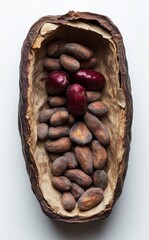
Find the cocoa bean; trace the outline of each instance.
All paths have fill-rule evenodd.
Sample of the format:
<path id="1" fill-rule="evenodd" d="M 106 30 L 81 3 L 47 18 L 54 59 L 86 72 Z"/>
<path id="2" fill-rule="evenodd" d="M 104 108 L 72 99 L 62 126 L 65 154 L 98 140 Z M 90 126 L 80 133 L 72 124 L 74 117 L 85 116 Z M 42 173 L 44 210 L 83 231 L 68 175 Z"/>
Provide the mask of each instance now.
<path id="1" fill-rule="evenodd" d="M 79 198 L 78 203 L 78 208 L 82 211 L 86 211 L 91 209 L 97 205 L 102 201 L 104 196 L 103 194 L 103 190 L 99 188 L 91 188 L 88 190 Z"/>
<path id="2" fill-rule="evenodd" d="M 62 156 L 57 154 L 51 153 L 49 153 L 49 157 L 51 162 L 53 162 L 58 158 Z"/>
<path id="3" fill-rule="evenodd" d="M 65 123 L 68 119 L 69 115 L 67 111 L 61 110 L 59 110 L 53 114 L 50 120 L 50 124 L 55 127 L 59 126 Z"/>
<path id="4" fill-rule="evenodd" d="M 74 153 L 70 152 L 67 152 L 63 155 L 66 157 L 67 161 L 67 167 L 71 169 L 73 169 L 77 167 L 78 165 L 78 163 L 75 157 Z"/>
<path id="5" fill-rule="evenodd" d="M 107 152 L 103 146 L 96 140 L 95 139 L 92 143 L 92 148 L 93 164 L 95 169 L 102 169 L 104 166 L 107 160 L 108 155 Z"/>
<path id="6" fill-rule="evenodd" d="M 51 164 L 51 171 L 54 176 L 58 176 L 62 175 L 65 170 L 66 170 L 67 166 L 67 161 L 66 157 L 62 156 L 58 158 Z"/>
<path id="7" fill-rule="evenodd" d="M 86 61 L 87 60 L 93 56 L 93 54 L 92 50 L 80 44 L 74 43 L 68 43 L 64 45 L 64 47 L 65 53 L 69 54 L 73 56 L 77 59 L 82 61 Z"/>
<path id="8" fill-rule="evenodd" d="M 47 46 L 47 53 L 49 57 L 58 58 L 59 58 L 64 51 L 64 46 L 66 43 L 66 42 L 61 40 L 57 40 L 52 42 Z"/>
<path id="9" fill-rule="evenodd" d="M 75 123 L 75 119 L 71 113 L 70 112 L 69 117 L 67 122 L 69 125 L 73 125 Z"/>
<path id="10" fill-rule="evenodd" d="M 55 96 L 51 98 L 50 98 L 49 102 L 51 107 L 60 107 L 66 105 L 66 98 L 61 96 Z"/>
<path id="11" fill-rule="evenodd" d="M 69 151 L 69 150 L 71 147 L 71 142 L 69 138 L 67 137 L 63 137 L 61 138 L 60 138 L 56 140 L 47 140 L 45 144 L 45 148 L 48 152 L 53 153 L 60 154 L 58 153 L 63 153 Z"/>
<path id="12" fill-rule="evenodd" d="M 84 192 L 84 189 L 77 184 L 76 183 L 72 183 L 71 188 L 71 192 L 75 199 L 79 199 Z"/>
<path id="13" fill-rule="evenodd" d="M 49 130 L 49 137 L 54 139 L 66 136 L 70 135 L 69 134 L 69 127 L 65 126 L 60 126 L 56 127 L 50 127 Z"/>
<path id="14" fill-rule="evenodd" d="M 80 145 L 84 145 L 90 143 L 92 139 L 92 135 L 88 128 L 87 127 L 84 123 L 83 121 L 79 121 L 81 122 L 76 122 L 71 128 L 69 134 L 70 139 L 74 142 Z"/>
<path id="15" fill-rule="evenodd" d="M 88 103 L 98 101 L 101 97 L 101 93 L 100 92 L 90 91 L 86 91 L 87 99 L 87 101 Z"/>
<path id="16" fill-rule="evenodd" d="M 42 123 L 38 125 L 37 128 L 37 135 L 39 140 L 45 140 L 47 138 L 49 129 L 48 125 L 46 123 Z"/>
<path id="17" fill-rule="evenodd" d="M 66 54 L 62 54 L 60 58 L 60 63 L 66 70 L 70 72 L 74 72 L 80 69 L 80 64 L 75 58 L 71 56 Z"/>
<path id="18" fill-rule="evenodd" d="M 56 112 L 56 110 L 54 109 L 45 109 L 41 110 L 41 112 L 39 113 L 39 117 L 38 118 L 39 122 L 43 123 L 48 121 L 48 119 L 49 121 L 54 112 Z"/>
<path id="19" fill-rule="evenodd" d="M 95 66 L 97 62 L 97 58 L 93 57 L 92 57 L 86 61 L 81 62 L 80 64 L 80 68 L 83 69 L 92 69 L 94 66 L 95 68 Z"/>
<path id="20" fill-rule="evenodd" d="M 88 109 L 90 112 L 98 117 L 103 116 L 101 115 L 107 114 L 109 110 L 108 106 L 101 102 L 102 101 L 97 101 L 92 103 L 91 102 L 88 106 Z"/>
<path id="21" fill-rule="evenodd" d="M 63 191 L 69 191 L 71 188 L 71 183 L 69 179 L 67 177 L 63 176 L 53 176 L 51 179 L 52 185 L 57 189 Z"/>
<path id="22" fill-rule="evenodd" d="M 69 192 L 64 192 L 62 196 L 61 203 L 62 201 L 62 205 L 66 211 L 71 211 L 75 208 L 76 202 L 74 196 Z"/>
<path id="23" fill-rule="evenodd" d="M 92 133 L 97 139 L 101 144 L 105 145 L 109 144 L 110 138 L 110 136 L 108 130 L 102 122 L 95 116 L 88 112 L 87 111 L 84 117 L 84 120 L 86 124 Z"/>
<path id="24" fill-rule="evenodd" d="M 81 147 L 77 146 L 75 149 L 75 155 L 77 160 L 81 166 L 82 169 L 85 173 L 90 174 L 92 173 L 93 169 L 93 160 L 91 151 L 89 147 L 85 146 Z"/>
<path id="25" fill-rule="evenodd" d="M 108 184 L 108 178 L 106 172 L 103 170 L 96 170 L 93 174 L 93 181 L 95 186 L 101 188 L 103 190 L 105 190 Z"/>
<path id="26" fill-rule="evenodd" d="M 52 71 L 61 70 L 62 68 L 61 64 L 60 63 L 59 59 L 47 58 L 46 57 L 43 61 L 43 65 L 45 68 L 46 69 L 50 71 Z"/>
<path id="27" fill-rule="evenodd" d="M 91 185 L 92 184 L 92 180 L 90 176 L 83 172 L 82 170 L 78 169 L 69 169 L 71 170 L 66 170 L 64 174 L 64 176 L 65 176 L 69 179 L 71 179 L 69 180 L 77 183 L 77 184 L 83 187 L 87 187 Z"/>

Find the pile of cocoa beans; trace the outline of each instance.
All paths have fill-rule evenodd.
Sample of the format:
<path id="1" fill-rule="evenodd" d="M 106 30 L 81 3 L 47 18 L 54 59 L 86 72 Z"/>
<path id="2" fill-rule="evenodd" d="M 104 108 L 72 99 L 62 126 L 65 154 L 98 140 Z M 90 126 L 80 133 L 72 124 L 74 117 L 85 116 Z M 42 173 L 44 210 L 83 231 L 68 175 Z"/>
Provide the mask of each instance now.
<path id="1" fill-rule="evenodd" d="M 48 94 L 47 100 L 49 107 L 40 111 L 38 120 L 39 122 L 37 129 L 38 141 L 45 141 L 45 148 L 49 156 L 51 163 L 52 183 L 54 187 L 62 193 L 62 205 L 66 211 L 71 211 L 75 208 L 76 204 L 81 211 L 85 211 L 91 209 L 100 203 L 104 197 L 104 191 L 108 184 L 108 177 L 106 171 L 106 165 L 108 157 L 106 149 L 110 141 L 110 136 L 107 128 L 101 121 L 102 117 L 107 114 L 109 110 L 107 105 L 100 101 L 101 97 L 101 90 L 104 86 L 106 81 L 103 75 L 99 72 L 94 70 L 97 60 L 92 50 L 78 43 L 67 43 L 61 39 L 48 44 L 47 49 L 47 56 L 43 62 L 44 69 L 49 74 L 45 82 L 45 87 Z"/>

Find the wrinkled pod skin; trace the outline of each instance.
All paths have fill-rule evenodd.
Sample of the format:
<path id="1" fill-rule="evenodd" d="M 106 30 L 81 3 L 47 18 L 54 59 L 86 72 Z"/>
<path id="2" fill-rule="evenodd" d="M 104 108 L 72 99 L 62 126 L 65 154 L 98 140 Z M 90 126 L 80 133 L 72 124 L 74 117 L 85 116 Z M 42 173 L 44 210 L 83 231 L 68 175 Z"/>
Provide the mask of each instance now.
<path id="1" fill-rule="evenodd" d="M 132 101 L 130 83 L 128 72 L 127 62 L 122 38 L 120 33 L 118 29 L 109 18 L 102 15 L 95 14 L 86 12 L 75 12 L 71 11 L 65 15 L 61 16 L 47 16 L 40 19 L 32 26 L 24 42 L 21 55 L 20 72 L 20 89 L 19 112 L 19 129 L 21 137 L 22 143 L 22 147 L 28 173 L 31 181 L 32 189 L 36 196 L 39 202 L 44 213 L 48 216 L 56 220 L 71 223 L 83 223 L 103 219 L 109 215 L 113 208 L 115 202 L 120 195 L 122 191 L 124 181 L 126 173 L 130 146 L 131 134 L 132 112 Z M 44 197 L 39 183 L 39 175 L 31 147 L 30 142 L 31 137 L 32 133 L 31 131 L 29 119 L 26 117 L 28 112 L 28 105 L 29 101 L 28 97 L 29 79 L 29 74 L 31 70 L 30 66 L 31 62 L 30 54 L 33 46 L 36 38 L 41 29 L 45 24 L 50 23 L 53 25 L 58 24 L 66 26 L 68 23 L 72 23 L 80 21 L 78 20 L 86 22 L 89 24 L 96 24 L 96 28 L 101 27 L 110 34 L 112 39 L 113 39 L 117 49 L 117 59 L 119 67 L 119 83 L 125 97 L 125 106 L 124 110 L 125 116 L 125 128 L 123 129 L 124 133 L 125 142 L 124 147 L 124 152 L 123 156 L 121 160 L 121 171 L 117 171 L 119 172 L 118 178 L 113 195 L 113 198 L 109 204 L 101 211 L 89 216 L 83 217 L 77 215 L 73 216 L 68 216 L 66 217 L 63 213 L 62 215 L 53 210 L 51 206 Z"/>

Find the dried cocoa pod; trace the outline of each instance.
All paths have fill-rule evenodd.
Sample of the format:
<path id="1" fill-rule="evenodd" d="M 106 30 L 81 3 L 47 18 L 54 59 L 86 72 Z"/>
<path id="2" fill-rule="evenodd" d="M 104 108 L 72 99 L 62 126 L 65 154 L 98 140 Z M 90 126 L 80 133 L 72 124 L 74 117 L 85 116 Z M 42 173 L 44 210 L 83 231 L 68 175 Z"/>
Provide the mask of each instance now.
<path id="1" fill-rule="evenodd" d="M 67 161 L 66 157 L 62 157 L 64 156 L 57 158 L 51 165 L 51 171 L 54 176 L 59 176 L 63 174 L 67 167 Z"/>
<path id="2" fill-rule="evenodd" d="M 88 112 L 87 111 L 84 117 L 84 120 L 86 124 L 92 133 L 97 139 L 101 144 L 105 145 L 109 144 L 110 138 L 109 132 L 108 131 L 104 124 L 95 116 Z"/>
<path id="3" fill-rule="evenodd" d="M 71 183 L 69 179 L 67 177 L 63 176 L 53 176 L 51 180 L 53 186 L 57 189 L 63 191 L 69 191 L 71 188 Z"/>
<path id="4" fill-rule="evenodd" d="M 69 138 L 67 137 L 62 137 L 56 140 L 47 140 L 45 144 L 45 148 L 48 152 L 53 153 L 63 153 L 69 151 L 69 150 L 71 147 L 71 142 Z"/>
<path id="5" fill-rule="evenodd" d="M 88 190 L 79 198 L 78 203 L 78 207 L 81 211 L 85 211 L 90 209 L 94 207 L 100 203 L 103 199 L 104 195 L 103 197 L 103 190 L 99 188 L 91 188 Z"/>
<path id="6" fill-rule="evenodd" d="M 69 192 L 64 192 L 62 196 L 62 206 L 63 206 L 65 210 L 70 211 L 72 211 L 75 207 L 76 202 L 74 196 Z"/>
<path id="7" fill-rule="evenodd" d="M 24 42 L 21 54 L 20 75 L 20 91 L 19 114 L 19 127 L 23 148 L 23 153 L 26 161 L 26 165 L 34 193 L 39 201 L 43 210 L 48 216 L 58 220 L 73 223 L 82 223 L 104 218 L 108 216 L 112 209 L 114 204 L 121 193 L 126 173 L 130 146 L 132 114 L 132 101 L 130 83 L 124 45 L 121 34 L 118 29 L 109 18 L 98 14 L 75 12 L 71 11 L 65 15 L 50 16 L 44 17 L 35 23 L 30 30 Z M 64 211 L 61 203 L 59 190 L 55 190 L 50 183 L 51 180 L 49 158 L 48 153 L 45 153 L 44 146 L 38 143 L 37 136 L 38 115 L 40 111 L 47 99 L 47 94 L 44 88 L 39 88 L 41 82 L 44 87 L 45 73 L 43 69 L 43 60 L 46 55 L 47 42 L 51 44 L 54 39 L 60 39 L 60 42 L 64 41 L 71 42 L 70 38 L 81 44 L 93 49 L 95 49 L 97 60 L 96 70 L 103 73 L 105 77 L 105 85 L 102 91 L 102 101 L 110 107 L 108 116 L 105 116 L 105 126 L 109 129 L 111 140 L 107 149 L 108 157 L 108 177 L 110 182 L 104 195 L 104 205 L 99 203 L 99 207 L 95 207 L 93 211 L 86 211 L 85 214 L 78 209 L 77 204 L 72 213 Z"/>
<path id="8" fill-rule="evenodd" d="M 90 174 L 92 173 L 93 169 L 93 159 L 92 154 L 90 148 L 86 146 L 82 146 L 82 147 L 77 146 L 75 149 L 75 155 L 77 160 L 81 166 L 82 169 L 85 173 Z"/>
<path id="9" fill-rule="evenodd" d="M 84 192 L 84 189 L 77 184 L 76 183 L 72 183 L 71 186 L 71 192 L 75 199 L 79 199 Z"/>
<path id="10" fill-rule="evenodd" d="M 71 179 L 69 180 L 77 183 L 77 184 L 83 187 L 87 187 L 91 185 L 92 181 L 91 177 L 82 171 L 83 170 L 77 169 L 69 169 L 71 170 L 66 170 L 64 174 L 64 176 L 65 176 L 69 179 Z"/>

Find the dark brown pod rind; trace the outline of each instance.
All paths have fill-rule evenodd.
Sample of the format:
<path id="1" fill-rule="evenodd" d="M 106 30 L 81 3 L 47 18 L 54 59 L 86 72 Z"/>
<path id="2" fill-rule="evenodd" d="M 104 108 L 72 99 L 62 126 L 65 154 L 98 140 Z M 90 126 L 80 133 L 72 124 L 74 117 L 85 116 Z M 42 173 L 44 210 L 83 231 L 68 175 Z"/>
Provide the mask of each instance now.
<path id="1" fill-rule="evenodd" d="M 128 159 L 129 154 L 131 137 L 132 110 L 132 102 L 130 82 L 126 57 L 122 37 L 118 29 L 108 17 L 92 13 L 84 12 L 77 12 L 69 11 L 66 15 L 60 16 L 47 16 L 40 19 L 32 26 L 23 44 L 20 67 L 20 89 L 19 112 L 19 127 L 22 143 L 22 147 L 27 169 L 33 190 L 45 214 L 54 219 L 71 223 L 82 223 L 102 219 L 109 215 L 115 202 L 122 192 L 123 185 L 127 169 Z M 36 126 L 34 127 L 36 123 L 32 118 L 34 116 L 32 109 L 32 98 L 31 94 L 35 92 L 33 90 L 34 70 L 34 60 L 41 56 L 46 57 L 42 55 L 42 50 L 46 46 L 40 42 L 42 42 L 47 32 L 51 30 L 56 26 L 59 25 L 61 29 L 65 31 L 65 35 L 67 39 L 67 30 L 73 34 L 68 34 L 74 38 L 74 31 L 73 30 L 81 20 L 83 23 L 81 28 L 79 27 L 76 32 L 83 38 L 76 37 L 77 41 L 90 47 L 90 41 L 87 37 L 91 34 L 95 40 L 92 44 L 96 43 L 96 47 L 98 42 L 104 45 L 101 56 L 105 57 L 107 53 L 106 51 L 110 46 L 112 40 L 114 48 L 116 53 L 111 60 L 115 62 L 117 67 L 111 71 L 117 71 L 116 82 L 111 83 L 110 87 L 117 87 L 117 94 L 112 96 L 112 101 L 110 107 L 108 118 L 103 124 L 109 124 L 110 115 L 114 116 L 115 111 L 117 111 L 119 115 L 118 121 L 121 125 L 121 129 L 118 133 L 116 141 L 111 141 L 116 143 L 114 147 L 110 141 L 108 153 L 115 147 L 115 149 L 118 155 L 114 156 L 116 164 L 112 165 L 110 154 L 107 161 L 111 161 L 109 165 L 109 172 L 108 176 L 114 185 L 113 192 L 108 184 L 104 196 L 104 202 L 102 210 L 98 211 L 98 206 L 94 208 L 94 211 L 90 210 L 85 216 L 80 214 L 78 216 L 74 208 L 73 212 L 74 214 L 69 215 L 69 213 L 57 211 L 59 204 L 54 208 L 53 202 L 48 202 L 49 197 L 43 194 L 44 189 L 42 183 L 42 176 L 47 173 L 49 167 L 48 163 L 43 158 L 42 162 L 36 160 L 40 158 L 36 146 Z M 104 32 L 106 32 L 106 40 L 102 39 L 101 35 L 94 31 L 94 25 L 97 30 L 103 28 Z M 44 75 L 40 77 L 39 85 L 45 95 L 44 90 Z M 111 74 L 110 69 L 108 66 L 107 57 L 104 62 L 109 75 Z M 83 29 L 84 23 L 90 27 L 90 22 L 92 27 L 91 31 Z M 111 121 L 110 130 L 111 137 L 113 137 L 114 125 Z M 110 172 L 117 173 L 115 180 L 111 178 Z M 108 79 L 106 79 L 106 84 L 103 93 L 107 91 Z M 111 191 L 111 199 L 107 198 L 108 194 L 106 192 Z M 52 197 L 52 188 L 51 186 L 49 193 Z M 104 97 L 104 101 L 108 106 L 108 101 Z M 108 40 L 108 36 L 110 36 L 110 43 Z M 48 179 L 47 184 L 52 180 Z M 64 31 L 59 31 L 59 35 Z M 73 27 L 71 26 L 71 22 L 73 23 Z M 110 81 L 114 81 L 112 77 Z M 110 94 L 106 96 L 110 98 Z M 83 34 L 80 34 L 81 30 Z M 97 61 L 99 60 L 97 55 Z"/>

